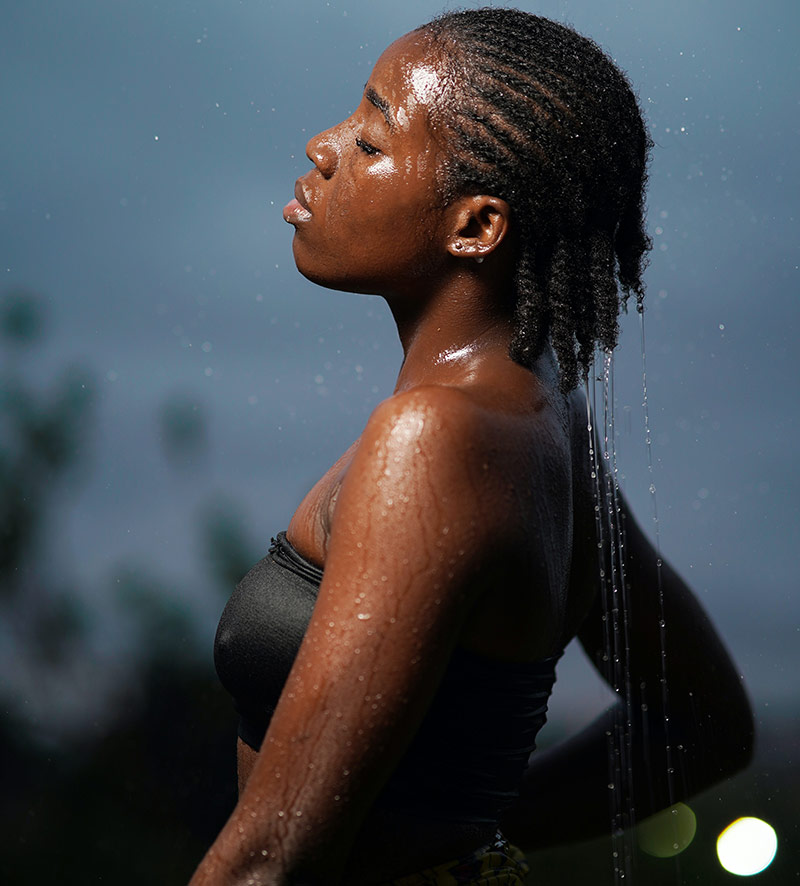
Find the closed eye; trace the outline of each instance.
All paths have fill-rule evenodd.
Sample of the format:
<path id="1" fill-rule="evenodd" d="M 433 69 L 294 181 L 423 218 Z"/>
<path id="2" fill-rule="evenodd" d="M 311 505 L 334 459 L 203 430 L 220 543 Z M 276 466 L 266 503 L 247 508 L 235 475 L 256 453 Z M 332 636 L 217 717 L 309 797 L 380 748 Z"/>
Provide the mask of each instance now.
<path id="1" fill-rule="evenodd" d="M 357 146 L 366 154 L 371 156 L 379 153 L 379 150 L 370 144 L 359 137 L 356 137 L 355 141 Z"/>

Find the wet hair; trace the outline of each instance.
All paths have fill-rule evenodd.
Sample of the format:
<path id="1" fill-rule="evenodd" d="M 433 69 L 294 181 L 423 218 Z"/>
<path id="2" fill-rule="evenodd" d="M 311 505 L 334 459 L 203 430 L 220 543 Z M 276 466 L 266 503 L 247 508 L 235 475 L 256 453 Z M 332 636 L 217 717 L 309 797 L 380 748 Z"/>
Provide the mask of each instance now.
<path id="1" fill-rule="evenodd" d="M 516 264 L 514 294 L 515 329 L 509 353 L 515 361 L 530 368 L 550 340 L 560 364 L 562 389 L 569 392 L 589 369 L 597 346 L 610 350 L 617 344 L 619 312 L 633 292 L 640 310 L 644 293 L 642 276 L 651 242 L 644 229 L 644 195 L 651 142 L 630 84 L 618 67 L 593 41 L 554 21 L 513 9 L 487 8 L 447 13 L 418 29 L 440 52 L 448 72 L 444 94 L 431 124 L 445 132 L 448 154 L 440 172 L 443 195 L 448 201 L 464 193 L 488 193 L 508 201 L 516 228 Z"/>

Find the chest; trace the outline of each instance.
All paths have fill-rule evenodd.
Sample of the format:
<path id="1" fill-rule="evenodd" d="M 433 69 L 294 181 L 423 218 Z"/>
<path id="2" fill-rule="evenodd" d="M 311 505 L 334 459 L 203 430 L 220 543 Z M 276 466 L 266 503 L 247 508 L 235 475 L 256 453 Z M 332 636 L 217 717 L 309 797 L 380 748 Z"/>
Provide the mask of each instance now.
<path id="1" fill-rule="evenodd" d="M 337 501 L 342 484 L 359 444 L 357 439 L 324 474 L 304 497 L 289 523 L 288 534 L 293 544 L 312 562 L 320 564 L 324 563 L 327 555 L 329 538 Z"/>

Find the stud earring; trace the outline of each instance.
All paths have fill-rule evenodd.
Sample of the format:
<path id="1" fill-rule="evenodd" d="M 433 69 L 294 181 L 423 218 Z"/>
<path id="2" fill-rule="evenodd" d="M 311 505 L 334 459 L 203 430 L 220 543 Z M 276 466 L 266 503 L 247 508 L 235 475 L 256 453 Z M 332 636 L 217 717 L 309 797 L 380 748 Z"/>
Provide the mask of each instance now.
<path id="1" fill-rule="evenodd" d="M 475 260 L 476 263 L 480 264 L 484 261 L 484 257 L 482 256 L 475 256 L 474 260 Z"/>

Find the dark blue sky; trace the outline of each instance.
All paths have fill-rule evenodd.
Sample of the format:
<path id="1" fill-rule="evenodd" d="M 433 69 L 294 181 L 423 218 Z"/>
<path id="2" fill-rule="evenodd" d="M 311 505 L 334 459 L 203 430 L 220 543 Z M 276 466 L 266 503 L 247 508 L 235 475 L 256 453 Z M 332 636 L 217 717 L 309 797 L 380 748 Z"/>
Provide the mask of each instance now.
<path id="1" fill-rule="evenodd" d="M 3 76 L 0 80 L 0 288 L 31 287 L 47 298 L 51 336 L 27 369 L 42 380 L 71 359 L 87 364 L 100 381 L 93 473 L 64 500 L 51 532 L 54 563 L 80 577 L 88 601 L 102 613 L 109 573 L 122 561 L 144 562 L 202 603 L 210 637 L 219 606 L 205 588 L 196 530 L 196 509 L 220 494 L 243 510 L 252 537 L 263 541 L 285 526 L 298 499 L 359 432 L 374 405 L 390 392 L 400 356 L 389 317 L 380 301 L 317 289 L 296 274 L 290 252 L 291 230 L 280 218 L 296 177 L 308 167 L 303 148 L 309 136 L 341 119 L 355 106 L 372 64 L 388 42 L 448 6 L 437 2 L 213 2 L 209 0 L 121 3 L 27 1 L 5 7 L 0 37 Z M 724 632 L 758 705 L 795 705 L 798 667 L 798 413 L 798 57 L 800 8 L 796 3 L 741 0 L 643 0 L 632 2 L 575 1 L 518 4 L 572 24 L 596 39 L 629 71 L 655 138 L 648 217 L 655 247 L 648 276 L 647 355 L 662 549 L 692 584 Z M 616 365 L 618 442 L 625 489 L 646 526 L 650 509 L 641 407 L 641 364 L 638 317 L 628 316 Z M 206 458 L 189 474 L 172 472 L 159 445 L 156 411 L 166 396 L 194 396 L 208 417 L 210 444 Z M 573 699 L 559 702 L 567 719 L 586 688 L 577 663 Z M 119 641 L 114 631 L 96 649 L 103 656 Z"/>

